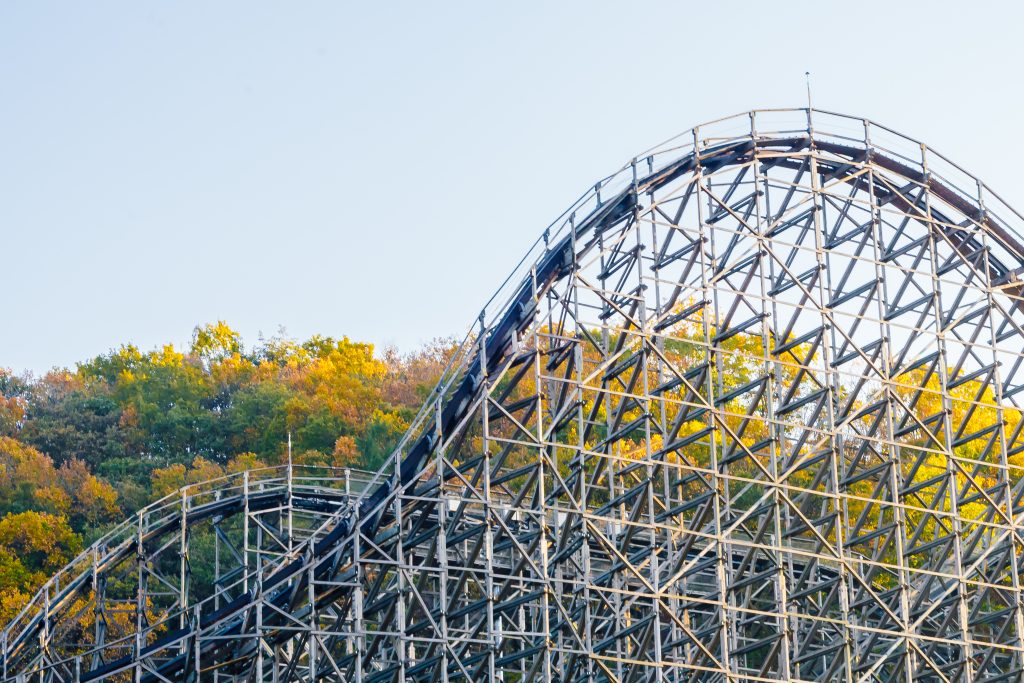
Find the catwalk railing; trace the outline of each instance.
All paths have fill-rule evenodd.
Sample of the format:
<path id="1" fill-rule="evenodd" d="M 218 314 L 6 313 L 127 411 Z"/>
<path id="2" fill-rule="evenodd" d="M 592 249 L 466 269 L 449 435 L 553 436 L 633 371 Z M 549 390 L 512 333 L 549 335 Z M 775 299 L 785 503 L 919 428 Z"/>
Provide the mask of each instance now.
<path id="1" fill-rule="evenodd" d="M 49 585 L 4 633 L 4 675 L 60 680 L 453 681 L 457 680 L 634 681 L 1018 681 L 1024 670 L 1024 607 L 1020 583 L 1024 497 L 1024 335 L 1022 218 L 979 181 L 926 146 L 871 122 L 816 110 L 756 111 L 701 126 L 642 155 L 583 195 L 542 236 L 483 310 L 385 468 L 348 490 L 290 472 L 246 477 L 167 500 L 97 545 Z"/>

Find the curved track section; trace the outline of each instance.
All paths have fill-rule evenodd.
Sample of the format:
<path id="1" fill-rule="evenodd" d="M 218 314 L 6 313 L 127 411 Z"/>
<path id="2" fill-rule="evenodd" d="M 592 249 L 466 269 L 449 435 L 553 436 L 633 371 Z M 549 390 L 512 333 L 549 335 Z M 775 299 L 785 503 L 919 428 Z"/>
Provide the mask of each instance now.
<path id="1" fill-rule="evenodd" d="M 549 229 L 480 317 L 386 469 L 355 487 L 286 470 L 202 487 L 146 511 L 94 547 L 49 584 L 3 635 L 4 677 L 39 680 L 436 682 L 445 681 L 1010 681 L 1022 678 L 1024 615 L 1021 587 L 1024 444 L 1023 219 L 976 179 L 924 145 L 865 120 L 815 110 L 756 111 L 701 126 L 639 157 L 584 195 Z"/>

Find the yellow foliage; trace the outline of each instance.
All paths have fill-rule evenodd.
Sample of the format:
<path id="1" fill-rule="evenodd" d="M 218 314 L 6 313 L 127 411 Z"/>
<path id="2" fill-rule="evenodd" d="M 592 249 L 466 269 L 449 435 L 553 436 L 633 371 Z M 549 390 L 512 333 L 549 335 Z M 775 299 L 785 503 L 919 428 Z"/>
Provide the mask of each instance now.
<path id="1" fill-rule="evenodd" d="M 30 511 L 16 514 L 8 514 L 0 520 L 0 548 L 10 553 L 29 568 L 37 568 L 44 576 L 61 568 L 82 549 L 82 541 L 70 528 L 63 517 L 48 513 Z"/>
<path id="2" fill-rule="evenodd" d="M 49 457 L 37 450 L 8 437 L 0 437 L 0 491 L 14 493 L 28 489 L 36 507 L 58 514 L 79 516 L 90 525 L 96 525 L 116 518 L 119 514 L 116 491 L 106 482 L 93 475 L 82 461 L 74 459 L 67 461 L 58 470 Z"/>
<path id="3" fill-rule="evenodd" d="M 257 455 L 248 451 L 247 453 L 242 453 L 229 460 L 226 467 L 226 473 L 231 474 L 268 467 L 266 463 L 259 459 Z"/>
<path id="4" fill-rule="evenodd" d="M 241 336 L 238 332 L 229 327 L 222 319 L 214 323 L 196 327 L 194 331 L 191 347 L 191 352 L 198 356 L 209 359 L 214 358 L 221 359 L 239 355 L 242 351 Z"/>
<path id="5" fill-rule="evenodd" d="M 15 586 L 5 585 L 0 591 L 0 621 L 6 624 L 18 614 L 30 600 L 32 596 L 32 592 L 22 590 Z"/>
<path id="6" fill-rule="evenodd" d="M 176 463 L 167 467 L 154 469 L 151 475 L 151 487 L 153 498 L 161 498 L 179 490 L 186 485 L 186 479 L 187 471 L 185 465 L 180 463 Z"/>
<path id="7" fill-rule="evenodd" d="M 293 456 L 293 465 L 299 465 L 321 467 L 329 467 L 331 464 L 331 459 L 329 455 L 316 450 L 310 449 L 298 453 Z"/>
<path id="8" fill-rule="evenodd" d="M 152 493 L 154 498 L 161 498 L 177 491 L 187 485 L 201 483 L 225 476 L 225 470 L 219 465 L 198 455 L 187 469 L 184 464 L 176 463 L 163 468 L 155 468 L 151 474 Z M 245 462 L 244 460 L 236 464 L 236 468 Z M 235 472 L 247 468 L 242 467 Z"/>
<path id="9" fill-rule="evenodd" d="M 332 455 L 332 465 L 335 467 L 352 467 L 358 464 L 359 458 L 359 452 L 355 440 L 349 436 L 339 436 L 335 443 Z"/>

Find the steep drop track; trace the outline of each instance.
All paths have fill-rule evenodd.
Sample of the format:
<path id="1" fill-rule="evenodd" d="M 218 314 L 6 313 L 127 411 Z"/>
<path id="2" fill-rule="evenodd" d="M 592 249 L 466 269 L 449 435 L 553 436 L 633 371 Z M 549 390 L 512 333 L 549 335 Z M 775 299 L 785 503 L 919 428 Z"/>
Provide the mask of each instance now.
<path id="1" fill-rule="evenodd" d="M 277 469 L 192 487 L 141 512 L 55 577 L 3 634 L 3 677 L 38 680 L 427 682 L 492 680 L 597 681 L 1020 681 L 1024 643 L 1021 560 L 1024 346 L 1022 219 L 979 181 L 922 144 L 868 121 L 815 110 L 754 111 L 699 127 L 635 159 L 580 198 L 542 237 L 484 311 L 387 466 L 376 475 Z"/>

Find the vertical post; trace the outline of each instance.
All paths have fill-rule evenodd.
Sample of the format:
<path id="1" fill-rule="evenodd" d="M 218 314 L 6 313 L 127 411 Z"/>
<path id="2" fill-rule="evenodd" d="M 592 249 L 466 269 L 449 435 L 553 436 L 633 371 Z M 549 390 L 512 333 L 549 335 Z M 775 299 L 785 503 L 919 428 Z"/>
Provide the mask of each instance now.
<path id="1" fill-rule="evenodd" d="M 243 508 L 242 535 L 243 587 L 243 591 L 248 594 L 250 587 L 250 561 L 249 556 L 250 514 L 250 473 L 248 469 L 243 472 Z"/>
<path id="2" fill-rule="evenodd" d="M 898 484 L 900 475 L 900 446 L 896 436 L 896 426 L 894 418 L 892 387 L 887 382 L 884 388 L 886 405 L 883 437 L 884 449 L 882 455 L 887 458 L 889 490 L 879 492 L 880 515 L 886 503 L 893 507 L 895 528 L 893 532 L 896 542 L 898 587 L 900 604 L 898 615 L 902 621 L 899 636 L 906 644 L 909 613 L 908 578 L 904 570 L 905 522 L 899 502 Z M 884 380 L 891 378 L 893 358 L 892 349 L 893 334 L 887 319 L 887 312 L 891 307 L 881 248 L 885 244 L 882 232 L 883 223 L 881 209 L 875 195 L 875 168 L 872 164 L 868 172 L 869 195 L 871 199 L 874 257 L 876 273 L 880 288 L 876 312 L 881 332 L 881 349 L 880 362 Z M 910 677 L 913 672 L 914 661 L 912 649 L 908 645 L 903 655 L 903 667 L 905 683 L 912 683 Z M 870 125 L 866 129 L 866 147 L 871 150 Z"/>
<path id="3" fill-rule="evenodd" d="M 319 616 L 316 604 L 316 567 L 314 559 L 313 544 L 311 543 L 307 546 L 306 555 L 307 585 L 307 599 L 309 608 L 308 626 L 309 630 L 307 642 L 308 680 L 314 682 L 318 680 L 318 652 L 320 627 L 319 626 Z M 334 628 L 344 628 L 344 622 L 339 621 L 340 626 Z"/>
<path id="4" fill-rule="evenodd" d="M 147 604 L 147 570 L 146 566 L 147 560 L 143 540 L 144 513 L 140 512 L 137 519 L 136 548 L 137 572 L 136 603 L 136 627 L 134 637 L 134 658 L 133 677 L 136 683 L 141 683 L 142 664 L 141 659 L 145 643 L 144 633 L 147 626 L 146 608 Z"/>
<path id="5" fill-rule="evenodd" d="M 101 575 L 98 570 L 99 560 L 99 554 L 104 547 L 102 546 L 94 549 L 91 557 L 92 565 L 92 578 L 94 601 L 94 652 L 91 662 L 91 667 L 95 668 L 99 666 L 102 660 L 102 652 L 105 646 L 105 640 L 107 627 L 106 614 L 106 580 L 105 575 Z"/>
<path id="6" fill-rule="evenodd" d="M 265 678 L 264 665 L 263 619 L 263 604 L 262 577 L 257 574 L 255 581 L 254 592 L 255 608 L 256 612 L 255 621 L 255 631 L 254 635 L 255 639 L 256 654 L 255 673 L 255 680 L 263 682 Z"/>
<path id="7" fill-rule="evenodd" d="M 440 683 L 449 683 L 448 671 L 449 665 L 448 645 L 450 641 L 448 627 L 448 614 L 450 610 L 449 581 L 449 567 L 447 539 L 448 511 L 448 502 L 445 486 L 445 471 L 444 467 L 446 448 L 442 417 L 442 398 L 437 397 L 434 404 L 434 418 L 438 444 L 435 450 L 435 464 L 438 483 L 437 492 L 437 514 L 438 526 L 436 548 L 436 557 L 439 565 L 438 592 L 439 625 L 441 642 L 440 649 Z"/>
<path id="8" fill-rule="evenodd" d="M 406 572 L 410 566 L 405 557 L 403 540 L 404 532 L 403 504 L 402 495 L 404 490 L 401 474 L 401 469 L 396 462 L 393 475 L 394 481 L 393 511 L 397 533 L 395 544 L 395 567 L 397 588 L 395 638 L 397 642 L 395 648 L 398 666 L 397 680 L 402 681 L 406 680 L 407 662 L 414 665 L 415 657 L 413 639 L 407 635 L 407 601 L 411 599 L 411 588 L 407 585 Z"/>
<path id="9" fill-rule="evenodd" d="M 179 550 L 179 594 L 178 598 L 179 620 L 179 628 L 186 628 L 188 617 L 189 587 L 190 577 L 189 554 L 189 530 L 187 513 L 189 501 L 188 493 L 189 487 L 185 486 L 180 491 L 180 514 L 179 523 L 180 527 Z M 183 641 L 181 645 L 181 652 L 185 651 L 187 644 Z"/>
<path id="10" fill-rule="evenodd" d="M 974 675 L 972 667 L 973 657 L 972 639 L 968 626 L 969 619 L 968 592 L 965 580 L 962 546 L 965 536 L 960 519 L 959 498 L 961 487 L 954 460 L 957 456 L 953 448 L 954 438 L 952 422 L 954 407 L 951 397 L 949 361 L 943 321 L 943 288 L 939 280 L 937 260 L 939 253 L 930 192 L 925 192 L 926 227 L 928 231 L 927 247 L 930 257 L 926 259 L 929 269 L 929 277 L 933 298 L 931 305 L 932 313 L 930 323 L 934 326 L 935 342 L 938 353 L 938 370 L 943 414 L 941 418 L 943 437 L 947 451 L 945 455 L 945 468 L 949 483 L 945 495 L 948 499 L 951 523 L 954 537 L 952 560 L 955 566 L 957 578 L 957 606 L 960 636 L 964 654 L 962 683 L 973 683 Z M 920 144 L 920 153 L 924 187 L 928 185 L 930 178 L 926 145 Z M 905 564 L 906 560 L 901 555 L 900 564 Z M 935 501 L 932 505 L 939 505 L 941 501 Z M 911 638 L 917 634 L 907 634 Z"/>
<path id="11" fill-rule="evenodd" d="M 202 624 L 201 617 L 201 607 L 202 603 L 198 603 L 192 608 L 193 632 L 191 640 L 192 648 L 192 657 L 194 681 L 197 683 L 202 680 L 201 676 L 202 668 L 201 656 L 202 652 L 201 629 Z"/>
<path id="12" fill-rule="evenodd" d="M 716 565 L 718 624 L 722 674 L 728 682 L 735 680 L 730 654 L 736 641 L 735 620 L 731 614 L 727 588 L 730 582 L 726 562 L 731 551 L 722 527 L 723 518 L 730 510 L 730 494 L 727 480 L 723 480 L 718 457 L 718 443 L 722 438 L 714 417 L 709 410 L 707 425 L 709 429 L 709 466 L 714 494 L 711 498 L 713 502 L 714 537 L 712 541 L 717 549 Z M 692 129 L 692 145 L 695 163 L 694 178 L 697 188 L 694 200 L 698 223 L 702 297 L 711 308 L 712 314 L 702 313 L 701 320 L 705 363 L 715 367 L 715 372 L 705 372 L 705 387 L 708 402 L 714 406 L 715 397 L 723 393 L 722 385 L 723 371 L 721 355 L 712 345 L 711 320 L 719 320 L 719 297 L 711 283 L 716 258 L 714 232 L 705 221 L 704 200 L 710 201 L 705 183 L 704 169 L 700 159 L 701 141 L 699 128 Z"/>
<path id="13" fill-rule="evenodd" d="M 494 524 L 490 483 L 491 475 L 489 416 L 490 387 L 488 350 L 486 345 L 487 331 L 485 315 L 487 311 L 481 311 L 478 317 L 479 337 L 480 379 L 479 384 L 482 393 L 481 408 L 481 458 L 483 495 L 485 584 L 486 600 L 486 620 L 487 656 L 486 661 L 488 681 L 496 681 L 496 651 L 498 647 L 494 609 L 495 594 L 494 579 L 494 561 L 493 548 Z"/>
<path id="14" fill-rule="evenodd" d="M 361 532 L 362 524 L 360 513 L 360 508 L 357 504 L 354 509 L 352 534 L 353 538 L 353 564 L 355 571 L 353 595 L 352 603 L 355 649 L 354 683 L 363 683 L 364 657 L 367 641 L 363 611 L 364 604 L 364 589 L 366 578 L 362 552 Z"/>

